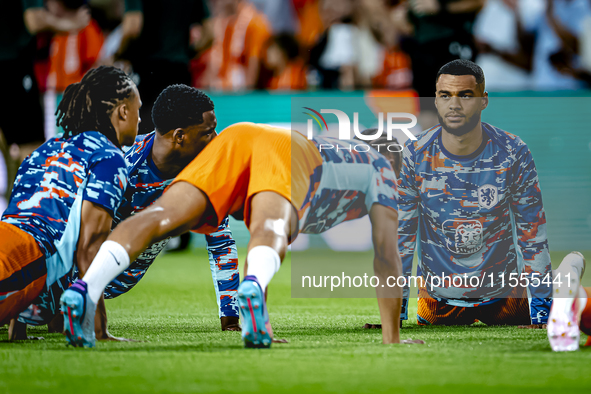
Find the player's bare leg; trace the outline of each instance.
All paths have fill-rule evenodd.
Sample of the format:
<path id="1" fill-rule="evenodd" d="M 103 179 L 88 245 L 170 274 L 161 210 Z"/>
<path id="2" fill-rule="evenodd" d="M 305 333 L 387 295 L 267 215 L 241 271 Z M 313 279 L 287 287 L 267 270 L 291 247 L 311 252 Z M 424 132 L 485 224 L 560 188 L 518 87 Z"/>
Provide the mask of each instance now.
<path id="1" fill-rule="evenodd" d="M 195 187 L 185 182 L 177 182 L 159 199 L 150 207 L 120 223 L 103 244 L 85 275 L 68 289 L 61 297 L 61 309 L 65 316 L 65 329 L 69 343 L 75 346 L 93 347 L 95 339 L 94 334 L 95 330 L 94 321 L 96 307 L 107 285 L 122 272 L 151 244 L 171 236 L 179 235 L 200 224 L 203 217 L 211 217 L 211 206 L 205 194 Z"/>
<path id="2" fill-rule="evenodd" d="M 585 308 L 587 297 L 585 290 L 580 285 L 580 281 L 584 273 L 585 267 L 585 260 L 582 254 L 578 252 L 572 252 L 563 259 L 560 265 L 554 272 L 554 276 L 553 301 L 548 322 L 548 336 L 552 350 L 557 351 L 571 351 L 578 350 L 580 337 L 579 324 L 581 320 L 581 314 Z"/>
<path id="3" fill-rule="evenodd" d="M 288 200 L 274 192 L 260 192 L 253 197 L 251 203 L 251 215 L 249 229 L 251 236 L 248 248 L 247 263 L 245 267 L 246 275 L 238 290 L 238 297 L 243 326 L 242 335 L 246 347 L 270 347 L 273 337 L 266 307 L 264 294 L 269 283 L 283 261 L 291 234 L 295 233 L 297 223 L 295 210 Z"/>

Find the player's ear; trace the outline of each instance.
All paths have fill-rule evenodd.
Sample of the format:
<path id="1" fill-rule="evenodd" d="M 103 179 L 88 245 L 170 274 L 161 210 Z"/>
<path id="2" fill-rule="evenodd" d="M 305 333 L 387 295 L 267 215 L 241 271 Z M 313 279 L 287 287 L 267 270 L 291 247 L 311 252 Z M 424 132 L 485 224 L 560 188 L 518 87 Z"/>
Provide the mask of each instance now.
<path id="1" fill-rule="evenodd" d="M 182 128 L 178 128 L 174 130 L 173 133 L 172 138 L 173 136 L 173 141 L 175 144 L 182 145 L 185 137 L 185 133 L 183 129 Z"/>
<path id="2" fill-rule="evenodd" d="M 482 110 L 486 109 L 488 105 L 489 101 L 488 96 L 488 92 L 485 91 L 483 94 L 482 103 Z"/>
<path id="3" fill-rule="evenodd" d="M 128 116 L 128 107 L 125 103 L 121 103 L 116 109 L 117 113 L 119 118 L 124 121 L 127 120 Z"/>

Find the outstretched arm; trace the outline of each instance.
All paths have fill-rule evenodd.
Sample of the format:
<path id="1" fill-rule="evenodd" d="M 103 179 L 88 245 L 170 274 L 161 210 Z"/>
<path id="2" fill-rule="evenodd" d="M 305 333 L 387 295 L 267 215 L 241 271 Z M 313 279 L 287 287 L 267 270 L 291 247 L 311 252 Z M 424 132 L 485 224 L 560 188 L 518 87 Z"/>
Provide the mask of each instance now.
<path id="1" fill-rule="evenodd" d="M 529 280 L 530 312 L 532 324 L 546 324 L 551 304 L 552 280 L 552 272 L 546 230 L 546 220 L 536 168 L 530 151 L 527 146 L 523 143 L 516 155 L 516 162 L 514 166 L 513 184 L 511 208 L 514 216 L 517 238 L 517 243 L 525 264 L 525 274 Z"/>
<path id="2" fill-rule="evenodd" d="M 407 147 L 403 152 L 402 168 L 400 174 L 398 189 L 399 196 L 398 201 L 399 224 L 398 241 L 398 249 L 402 258 L 403 275 L 408 278 L 412 275 L 412 265 L 417 242 L 417 233 L 419 222 L 419 208 L 418 204 L 420 200 L 419 193 L 415 183 L 415 163 L 414 158 Z M 401 320 L 408 320 L 408 308 L 410 289 L 408 282 L 403 291 L 404 296 L 401 316 Z"/>
<path id="3" fill-rule="evenodd" d="M 400 343 L 400 328 L 399 324 L 402 298 L 402 287 L 389 287 L 389 283 L 394 283 L 391 278 L 388 283 L 388 277 L 397 278 L 402 275 L 402 264 L 398 250 L 397 242 L 398 238 L 398 215 L 396 210 L 375 203 L 370 210 L 370 218 L 372 225 L 372 237 L 374 248 L 374 271 L 383 287 L 379 286 L 376 288 L 382 326 L 383 344 Z"/>
<path id="4" fill-rule="evenodd" d="M 98 302 L 102 296 L 106 286 L 123 271 L 150 245 L 171 236 L 179 235 L 195 227 L 201 223 L 205 223 L 206 219 L 217 222 L 216 215 L 206 208 L 212 207 L 204 193 L 187 182 L 179 182 L 172 185 L 166 193 L 146 209 L 120 223 L 103 244 L 83 280 L 88 285 L 88 294 L 93 302 Z"/>
<path id="5" fill-rule="evenodd" d="M 77 248 L 75 255 L 75 261 L 81 278 L 83 277 L 102 244 L 107 238 L 110 232 L 112 220 L 111 214 L 107 210 L 100 206 L 89 201 L 82 201 L 81 225 Z M 103 296 L 101 297 L 97 305 L 97 309 L 95 319 L 95 332 L 97 339 L 112 339 L 107 330 L 107 319 Z"/>

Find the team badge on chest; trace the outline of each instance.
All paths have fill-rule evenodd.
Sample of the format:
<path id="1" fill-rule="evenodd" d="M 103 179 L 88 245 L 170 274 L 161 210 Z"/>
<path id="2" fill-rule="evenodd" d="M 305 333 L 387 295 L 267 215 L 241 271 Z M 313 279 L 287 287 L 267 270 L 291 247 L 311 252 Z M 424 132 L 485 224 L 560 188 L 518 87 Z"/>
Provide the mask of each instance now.
<path id="1" fill-rule="evenodd" d="M 498 190 L 496 186 L 491 185 L 487 184 L 482 186 L 478 188 L 478 202 L 480 206 L 484 208 L 489 209 L 493 207 L 497 204 L 498 200 Z"/>

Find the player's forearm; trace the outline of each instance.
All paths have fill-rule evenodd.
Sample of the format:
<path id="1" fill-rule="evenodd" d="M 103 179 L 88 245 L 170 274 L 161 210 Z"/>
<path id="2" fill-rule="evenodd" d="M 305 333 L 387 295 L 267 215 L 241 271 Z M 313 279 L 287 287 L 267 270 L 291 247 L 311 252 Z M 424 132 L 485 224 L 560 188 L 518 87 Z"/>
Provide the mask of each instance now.
<path id="1" fill-rule="evenodd" d="M 109 337 L 107 327 L 107 318 L 106 309 L 104 301 L 104 297 L 101 297 L 97 305 L 95 316 L 95 334 L 97 340 L 106 339 Z"/>
<path id="2" fill-rule="evenodd" d="M 77 250 L 75 255 L 76 259 L 76 265 L 78 269 L 80 279 L 84 276 L 94 259 L 102 244 L 107 239 L 108 233 L 104 231 L 102 232 L 94 233 L 87 239 L 83 236 L 80 237 L 77 247 Z"/>
<path id="3" fill-rule="evenodd" d="M 383 256 L 377 251 L 374 261 L 374 274 L 378 277 L 379 281 L 384 287 L 378 286 L 376 289 L 382 327 L 383 344 L 395 343 L 400 343 L 399 325 L 403 292 L 401 287 L 396 286 L 396 280 L 402 273 L 400 257 L 398 255 L 396 248 L 387 247 L 388 256 Z M 391 288 L 390 284 L 395 284 Z"/>
<path id="4" fill-rule="evenodd" d="M 400 343 L 400 324 L 401 298 L 378 298 L 378 303 L 382 328 L 383 344 Z"/>

